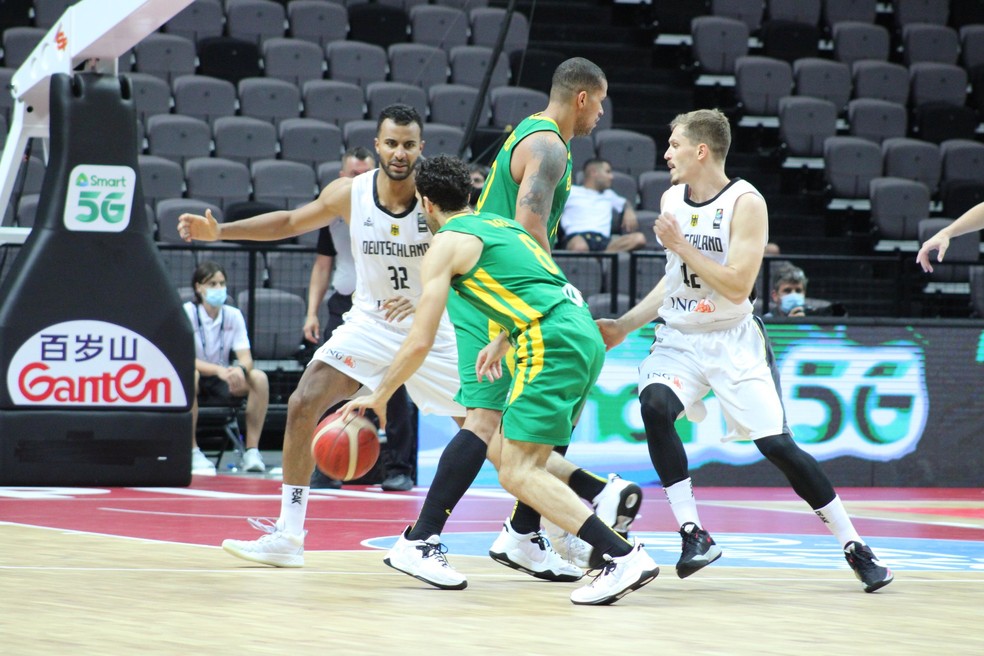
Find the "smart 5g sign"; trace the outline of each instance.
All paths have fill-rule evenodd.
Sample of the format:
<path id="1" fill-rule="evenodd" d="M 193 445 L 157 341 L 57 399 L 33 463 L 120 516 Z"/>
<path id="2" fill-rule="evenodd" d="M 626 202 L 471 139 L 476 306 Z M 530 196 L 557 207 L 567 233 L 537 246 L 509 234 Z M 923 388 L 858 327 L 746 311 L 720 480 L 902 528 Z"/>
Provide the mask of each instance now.
<path id="1" fill-rule="evenodd" d="M 69 178 L 64 218 L 66 229 L 73 231 L 96 232 L 121 232 L 128 226 L 131 214 L 136 176 L 132 168 L 124 166 L 88 165 L 77 165 L 72 171 Z"/>

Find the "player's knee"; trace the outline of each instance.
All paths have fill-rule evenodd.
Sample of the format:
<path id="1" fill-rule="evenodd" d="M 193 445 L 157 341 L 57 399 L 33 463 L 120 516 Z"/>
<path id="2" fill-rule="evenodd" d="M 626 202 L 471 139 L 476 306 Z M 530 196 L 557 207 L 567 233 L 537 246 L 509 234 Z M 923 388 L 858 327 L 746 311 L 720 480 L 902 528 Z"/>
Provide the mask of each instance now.
<path id="1" fill-rule="evenodd" d="M 802 450 L 789 435 L 783 434 L 779 434 L 755 440 L 755 445 L 765 458 L 782 469 L 784 470 L 790 465 L 795 463 L 801 456 L 804 452 Z"/>
<path id="2" fill-rule="evenodd" d="M 502 413 L 488 409 L 474 408 L 468 411 L 464 422 L 461 427 L 470 431 L 480 438 L 484 442 L 488 444 L 497 432 L 501 423 Z"/>
<path id="3" fill-rule="evenodd" d="M 516 495 L 522 480 L 522 476 L 515 467 L 503 466 L 501 462 L 499 464 L 498 476 L 499 482 L 503 489 L 514 496 Z"/>
<path id="4" fill-rule="evenodd" d="M 300 418 L 304 415 L 322 411 L 313 407 L 317 399 L 309 393 L 304 386 L 298 386 L 289 396 L 287 405 L 288 419 Z"/>
<path id="5" fill-rule="evenodd" d="M 641 412 L 644 424 L 649 435 L 659 435 L 668 434 L 677 418 L 684 409 L 682 404 L 678 398 L 665 384 L 651 384 L 644 388 L 640 394 Z"/>

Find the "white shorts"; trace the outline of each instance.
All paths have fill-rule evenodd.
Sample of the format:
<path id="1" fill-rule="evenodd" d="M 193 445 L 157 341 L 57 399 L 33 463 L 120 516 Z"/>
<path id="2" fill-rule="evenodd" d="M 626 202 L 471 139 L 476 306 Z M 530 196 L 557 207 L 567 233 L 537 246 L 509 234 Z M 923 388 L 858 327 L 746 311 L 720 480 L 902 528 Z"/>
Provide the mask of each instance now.
<path id="1" fill-rule="evenodd" d="M 373 390 L 378 386 L 408 333 L 411 318 L 394 325 L 379 316 L 354 308 L 344 315 L 344 323 L 335 329 L 329 340 L 316 351 L 313 358 L 333 367 L 365 386 L 356 396 L 367 393 L 365 389 Z M 421 367 L 404 383 L 408 393 L 421 412 L 463 418 L 467 410 L 453 400 L 460 384 L 457 362 L 457 347 L 453 328 L 446 315 L 442 320 L 432 348 Z"/>
<path id="2" fill-rule="evenodd" d="M 651 354 L 640 365 L 639 391 L 652 384 L 665 384 L 678 396 L 690 421 L 699 422 L 707 415 L 702 400 L 712 389 L 721 407 L 729 429 L 723 440 L 753 440 L 768 436 L 789 433 L 777 381 L 770 366 L 767 338 L 757 322 L 750 316 L 740 324 L 730 329 L 697 333 L 684 333 L 658 322 Z"/>

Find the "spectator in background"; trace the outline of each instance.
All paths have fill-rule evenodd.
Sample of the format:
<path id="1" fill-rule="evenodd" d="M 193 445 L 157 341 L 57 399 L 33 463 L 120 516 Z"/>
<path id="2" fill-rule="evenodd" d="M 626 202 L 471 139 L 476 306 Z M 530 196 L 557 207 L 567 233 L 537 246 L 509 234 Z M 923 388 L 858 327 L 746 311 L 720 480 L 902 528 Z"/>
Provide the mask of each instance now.
<path id="1" fill-rule="evenodd" d="M 774 267 L 771 277 L 771 307 L 767 317 L 802 317 L 806 315 L 806 292 L 808 280 L 803 270 L 789 263 L 784 263 Z"/>
<path id="2" fill-rule="evenodd" d="M 327 302 L 329 314 L 323 337 L 326 341 L 335 329 L 343 323 L 343 316 L 352 306 L 352 295 L 355 289 L 356 275 L 348 224 L 339 218 L 319 230 L 317 253 L 312 267 L 308 291 L 307 315 L 303 329 L 305 340 L 319 346 L 322 339 L 318 310 L 331 284 L 334 290 Z M 382 488 L 387 491 L 405 491 L 413 488 L 413 444 L 416 434 L 412 419 L 413 413 L 405 390 L 402 386 L 393 397 L 388 408 L 389 421 L 386 433 L 384 468 Z M 341 178 L 353 178 L 362 173 L 372 170 L 376 165 L 374 154 L 364 147 L 354 147 L 347 150 L 342 158 Z M 309 486 L 315 489 L 338 489 L 342 483 L 327 476 L 315 467 Z M 327 410 L 329 414 L 337 409 L 340 405 Z"/>
<path id="3" fill-rule="evenodd" d="M 485 183 L 488 173 L 488 167 L 477 163 L 471 163 L 468 167 L 469 174 L 471 182 L 471 188 L 469 198 L 469 206 L 473 209 L 475 209 Z"/>
<path id="4" fill-rule="evenodd" d="M 597 158 L 588 160 L 583 166 L 583 185 L 573 185 L 560 222 L 565 238 L 563 249 L 582 252 L 625 252 L 646 247 L 646 238 L 638 229 L 638 221 L 632 204 L 612 190 L 613 173 L 609 161 Z M 620 225 L 620 234 L 612 234 L 613 223 Z"/>
<path id="5" fill-rule="evenodd" d="M 227 295 L 226 276 L 222 267 L 214 262 L 205 260 L 193 272 L 192 283 L 195 300 L 184 304 L 184 309 L 193 328 L 195 340 L 195 393 L 192 406 L 192 472 L 196 474 L 215 475 L 215 467 L 198 448 L 196 435 L 199 403 L 229 405 L 234 397 L 247 397 L 246 416 L 246 450 L 242 463 L 245 471 L 263 473 L 266 469 L 258 447 L 269 403 L 269 382 L 266 374 L 254 366 L 244 318 L 240 309 L 225 305 Z M 237 364 L 231 365 L 230 353 L 235 353 Z"/>

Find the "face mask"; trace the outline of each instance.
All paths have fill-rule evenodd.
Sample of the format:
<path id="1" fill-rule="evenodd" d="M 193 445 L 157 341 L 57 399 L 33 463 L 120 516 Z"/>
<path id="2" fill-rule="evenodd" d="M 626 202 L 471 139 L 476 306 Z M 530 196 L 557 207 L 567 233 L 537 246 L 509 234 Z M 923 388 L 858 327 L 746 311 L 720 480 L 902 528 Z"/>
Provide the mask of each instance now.
<path id="1" fill-rule="evenodd" d="M 208 288 L 204 294 L 204 301 L 213 307 L 221 307 L 225 302 L 227 295 L 227 291 L 226 287 L 220 287 L 216 288 Z"/>
<path id="2" fill-rule="evenodd" d="M 469 194 L 469 205 L 473 206 L 477 205 L 478 199 L 480 198 L 482 191 L 482 187 L 472 187 Z"/>
<path id="3" fill-rule="evenodd" d="M 784 314 L 787 314 L 795 308 L 803 306 L 805 302 L 805 295 L 801 293 L 792 292 L 782 297 L 780 301 L 780 306 Z"/>

